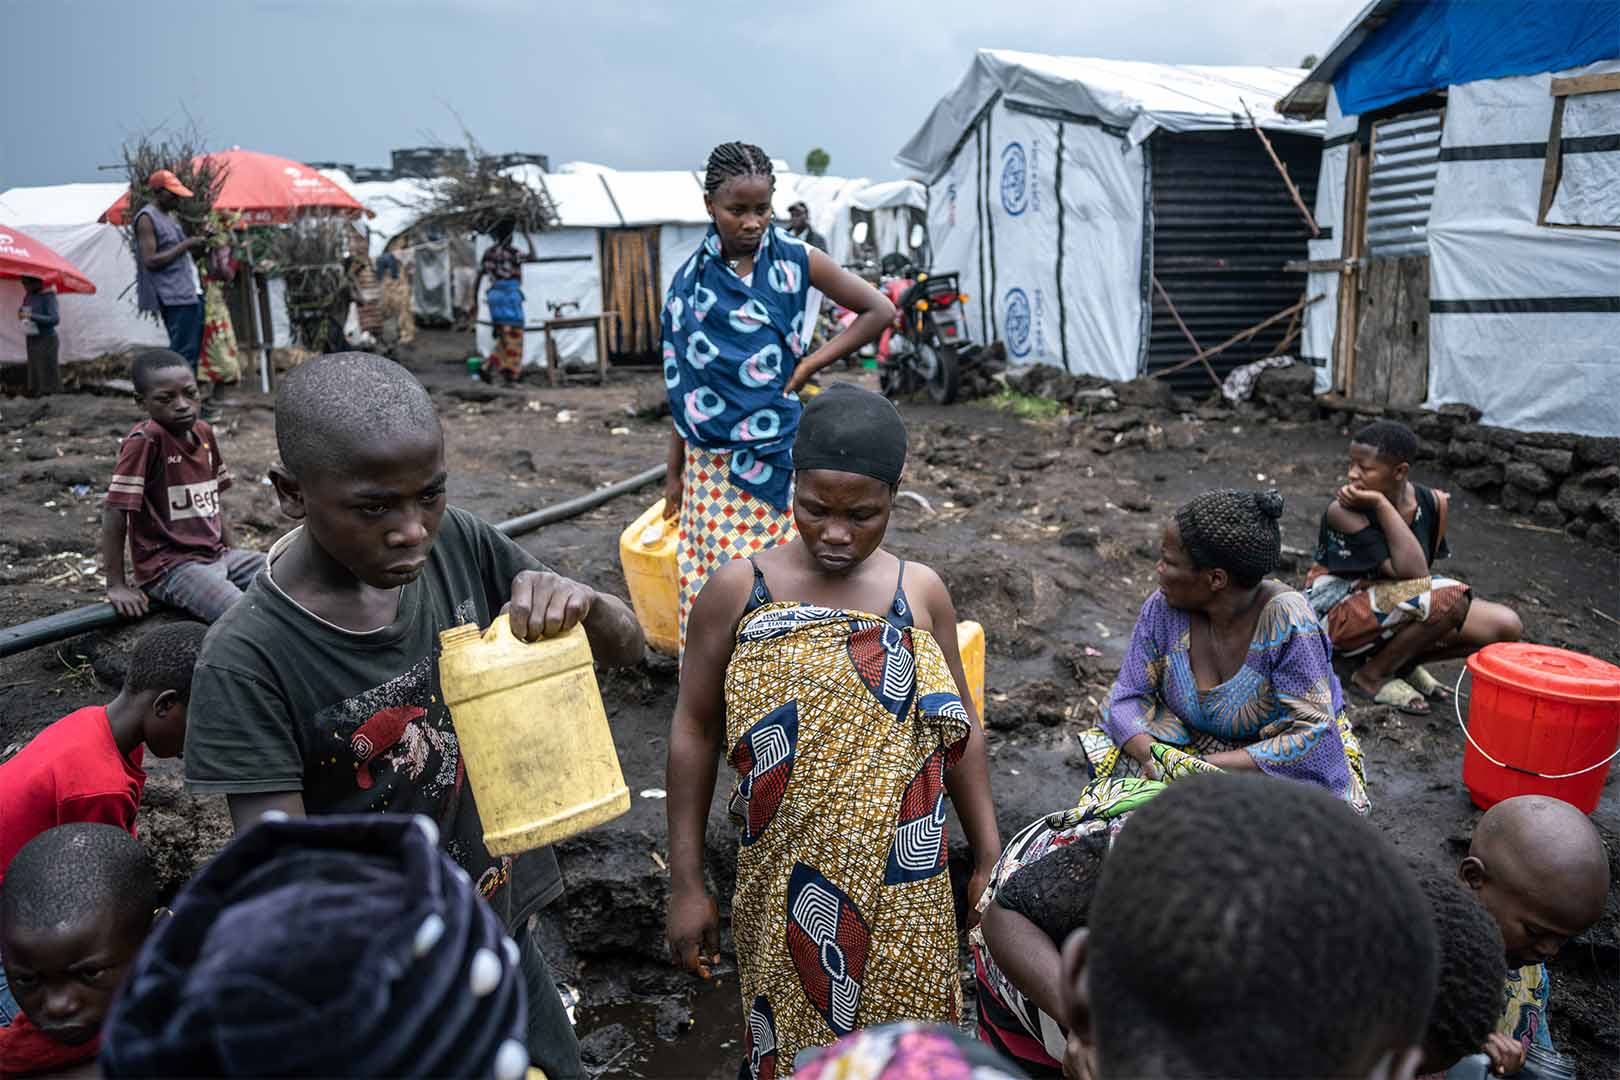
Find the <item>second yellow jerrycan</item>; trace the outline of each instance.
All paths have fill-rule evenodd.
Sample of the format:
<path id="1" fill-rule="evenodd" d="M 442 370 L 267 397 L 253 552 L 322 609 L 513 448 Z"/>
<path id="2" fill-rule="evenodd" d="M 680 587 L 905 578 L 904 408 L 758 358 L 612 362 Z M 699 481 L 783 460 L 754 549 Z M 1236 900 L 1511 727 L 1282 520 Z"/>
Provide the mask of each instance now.
<path id="1" fill-rule="evenodd" d="M 678 655 L 679 648 L 678 521 L 663 518 L 664 500 L 660 499 L 622 531 L 620 539 L 621 564 L 636 616 L 649 646 L 670 656 Z"/>
<path id="2" fill-rule="evenodd" d="M 541 847 L 590 829 L 629 811 L 630 800 L 594 673 L 592 653 L 582 626 L 555 637 L 527 644 L 514 636 L 503 612 L 483 634 L 472 623 L 441 632 L 440 679 L 483 826 L 486 848 L 495 855 L 515 854 Z"/>

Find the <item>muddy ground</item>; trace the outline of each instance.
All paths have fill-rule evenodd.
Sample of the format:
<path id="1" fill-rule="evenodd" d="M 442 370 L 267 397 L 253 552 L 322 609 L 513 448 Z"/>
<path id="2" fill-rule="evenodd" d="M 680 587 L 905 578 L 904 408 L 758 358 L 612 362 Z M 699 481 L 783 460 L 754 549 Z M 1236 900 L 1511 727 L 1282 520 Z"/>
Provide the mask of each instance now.
<path id="1" fill-rule="evenodd" d="M 1284 578 L 1300 581 L 1321 508 L 1341 476 L 1346 432 L 1331 421 L 1282 422 L 1214 411 L 1157 415 L 1155 430 L 1114 443 L 1066 417 L 1030 420 L 983 402 L 944 407 L 905 405 L 914 447 L 906 485 L 929 503 L 900 502 L 889 543 L 905 557 L 934 565 L 950 586 L 958 611 L 988 627 L 987 715 L 996 805 L 1003 837 L 1071 799 L 1085 778 L 1075 735 L 1103 699 L 1153 575 L 1159 529 L 1179 502 L 1209 487 L 1277 485 L 1287 497 Z M 653 657 L 642 668 L 609 674 L 602 685 L 635 804 L 630 815 L 560 848 L 569 893 L 545 915 L 543 939 L 560 975 L 583 995 L 580 1026 L 588 1062 L 606 1076 L 733 1076 L 741 1047 L 734 979 L 696 989 L 663 962 L 664 747 L 675 694 L 674 664 Z M 429 332 L 401 357 L 432 389 L 448 431 L 452 500 L 492 520 L 502 520 L 636 473 L 662 461 L 668 422 L 630 415 L 638 396 L 656 398 L 661 384 L 653 370 L 616 370 L 609 384 L 493 390 L 467 381 L 467 338 Z M 140 415 L 126 397 L 77 393 L 39 401 L 0 400 L 0 620 L 9 625 L 101 599 L 95 551 L 99 506 L 119 440 Z M 1521 611 L 1529 639 L 1620 661 L 1620 569 L 1615 554 L 1528 524 L 1459 491 L 1452 516 L 1453 573 Z M 1455 866 L 1477 815 L 1459 781 L 1463 738 L 1450 716 L 1418 720 L 1359 705 L 1351 713 L 1366 752 L 1375 820 L 1414 863 L 1443 872 Z M 0 661 L 0 756 L 60 714 L 112 697 L 130 633 L 86 637 Z M 1620 1051 L 1620 878 L 1601 923 L 1567 946 L 1555 966 L 1554 1037 L 1580 1056 L 1583 1076 L 1610 1075 Z M 268 400 L 249 392 L 220 429 L 220 443 L 238 481 L 225 503 L 244 543 L 266 547 L 286 528 L 262 479 L 275 454 Z M 226 829 L 221 805 L 181 794 L 175 763 L 156 763 L 147 791 L 142 832 L 172 887 L 222 842 Z M 526 549 L 598 588 L 625 595 L 616 552 L 619 531 L 655 496 L 651 489 L 523 538 Z M 722 898 L 734 871 L 734 840 L 717 797 L 710 821 L 710 866 Z M 1620 802 L 1612 778 L 1595 817 L 1613 851 L 1620 851 Z M 959 884 L 965 855 L 959 839 L 952 860 Z M 1423 478 L 1444 487 L 1448 477 L 1431 469 Z"/>

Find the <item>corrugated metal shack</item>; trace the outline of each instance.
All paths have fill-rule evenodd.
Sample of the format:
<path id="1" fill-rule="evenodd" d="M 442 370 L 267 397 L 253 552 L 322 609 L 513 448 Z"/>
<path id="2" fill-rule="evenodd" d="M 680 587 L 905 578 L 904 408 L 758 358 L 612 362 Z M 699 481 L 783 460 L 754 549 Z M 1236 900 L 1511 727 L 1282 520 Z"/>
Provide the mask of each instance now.
<path id="1" fill-rule="evenodd" d="M 1299 80 L 1298 69 L 1255 67 L 1192 67 L 982 50 L 961 83 L 940 101 L 896 161 L 920 174 L 929 189 L 929 233 L 936 269 L 960 271 L 965 292 L 983 300 L 968 312 L 981 340 L 1003 339 L 1013 364 L 1045 363 L 1116 379 L 1161 373 L 1181 390 L 1212 390 L 1212 375 L 1294 346 L 1306 297 L 1304 274 L 1284 267 L 1305 258 L 1320 158 L 1322 124 L 1279 116 L 1272 104 Z"/>

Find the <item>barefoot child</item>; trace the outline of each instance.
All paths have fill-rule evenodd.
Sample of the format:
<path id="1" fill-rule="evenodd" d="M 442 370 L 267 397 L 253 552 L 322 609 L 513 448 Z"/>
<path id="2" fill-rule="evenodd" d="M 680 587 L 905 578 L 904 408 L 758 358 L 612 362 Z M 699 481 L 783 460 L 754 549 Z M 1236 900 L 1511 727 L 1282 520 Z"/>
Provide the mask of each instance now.
<path id="1" fill-rule="evenodd" d="M 131 372 L 137 400 L 150 417 L 130 431 L 121 446 L 105 503 L 101 542 L 110 602 L 128 619 L 146 614 L 149 596 L 212 623 L 232 605 L 265 564 L 261 553 L 233 548 L 231 531 L 219 498 L 233 483 L 210 425 L 199 418 L 199 391 L 192 365 L 177 352 L 155 348 L 137 355 Z M 124 549 L 127 536 L 133 564 L 127 578 Z"/>
<path id="2" fill-rule="evenodd" d="M 1343 655 L 1368 657 L 1346 687 L 1354 696 L 1418 716 L 1430 713 L 1429 701 L 1448 697 L 1444 687 L 1421 666 L 1425 662 L 1465 657 L 1493 642 L 1518 640 L 1522 629 L 1518 616 L 1508 607 L 1474 598 L 1469 585 L 1431 572 L 1435 562 L 1451 555 L 1446 539 L 1449 495 L 1409 480 L 1410 467 L 1418 448 L 1418 438 L 1408 427 L 1392 421 L 1377 421 L 1360 428 L 1350 442 L 1348 479 L 1322 517 L 1314 564 L 1307 577 L 1307 596 L 1325 621 L 1336 650 Z"/>
<path id="3" fill-rule="evenodd" d="M 1555 957 L 1565 942 L 1594 924 L 1603 915 L 1610 881 L 1609 858 L 1603 842 L 1590 820 L 1572 805 L 1546 796 L 1527 795 L 1504 800 L 1487 811 L 1476 827 L 1458 875 L 1496 920 L 1506 948 L 1505 1010 L 1484 1048 L 1497 1075 L 1511 1075 L 1523 1067 L 1526 1049 L 1533 1042 L 1550 1050 L 1553 1045 L 1545 1017 L 1551 988 L 1545 961 Z"/>
<path id="4" fill-rule="evenodd" d="M 94 1061 L 102 1024 L 126 970 L 140 948 L 158 910 L 153 876 L 142 845 L 121 827 L 97 823 L 75 823 L 52 828 L 27 843 L 13 858 L 0 897 L 0 942 L 4 971 L 21 1011 L 0 1029 L 0 1075 L 8 1077 L 57 1070 Z"/>
<path id="5" fill-rule="evenodd" d="M 437 824 L 444 845 L 517 939 L 530 986 L 552 987 L 545 960 L 525 930 L 527 917 L 562 892 L 557 862 L 548 848 L 503 859 L 489 854 L 438 679 L 439 633 L 467 622 L 484 627 L 509 603 L 512 631 L 525 641 L 555 635 L 582 623 L 598 663 L 619 666 L 640 662 L 644 646 L 639 626 L 623 602 L 553 573 L 484 521 L 446 504 L 447 475 L 443 433 L 425 388 L 394 362 L 362 352 L 319 356 L 290 372 L 278 390 L 274 421 L 281 462 L 271 473 L 283 511 L 301 525 L 273 546 L 268 568 L 210 634 L 198 664 L 186 748 L 187 785 L 194 791 L 225 794 L 238 832 L 272 809 L 293 815 L 392 812 L 425 814 Z M 530 1054 L 552 1080 L 581 1076 L 577 1042 L 556 992 L 531 995 L 528 1033 Z"/>

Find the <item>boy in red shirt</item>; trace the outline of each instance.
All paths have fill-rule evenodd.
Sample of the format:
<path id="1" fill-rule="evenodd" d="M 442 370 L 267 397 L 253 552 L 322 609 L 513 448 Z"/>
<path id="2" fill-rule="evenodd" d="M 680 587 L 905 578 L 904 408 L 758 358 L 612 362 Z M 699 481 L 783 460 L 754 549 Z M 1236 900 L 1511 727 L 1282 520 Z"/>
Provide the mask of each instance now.
<path id="1" fill-rule="evenodd" d="M 220 506 L 220 493 L 232 486 L 230 474 L 222 460 L 212 428 L 199 418 L 199 394 L 196 378 L 184 356 L 169 350 L 155 349 L 138 354 L 131 371 L 137 400 L 151 418 L 133 428 L 122 444 L 106 499 L 102 531 L 102 554 L 108 581 L 108 600 L 129 619 L 146 614 L 149 596 L 211 623 L 224 613 L 265 566 L 263 554 L 231 547 L 231 532 Z M 128 537 L 133 574 L 127 579 L 123 550 Z"/>

